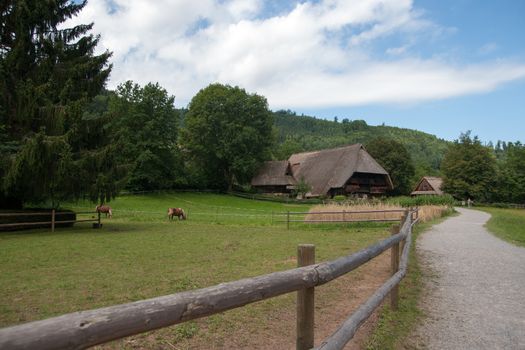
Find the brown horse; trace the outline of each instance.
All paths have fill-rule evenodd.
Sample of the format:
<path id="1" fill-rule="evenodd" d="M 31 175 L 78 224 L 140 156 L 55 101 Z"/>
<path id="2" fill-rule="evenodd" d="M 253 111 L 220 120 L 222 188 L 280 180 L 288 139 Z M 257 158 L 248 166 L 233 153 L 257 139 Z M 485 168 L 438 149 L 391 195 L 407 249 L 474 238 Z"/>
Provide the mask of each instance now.
<path id="1" fill-rule="evenodd" d="M 168 216 L 169 220 L 172 220 L 174 216 L 176 216 L 180 219 L 178 220 L 186 220 L 186 215 L 185 211 L 181 208 L 168 208 Z"/>
<path id="2" fill-rule="evenodd" d="M 104 205 L 97 205 L 95 209 L 96 212 L 101 213 L 105 213 L 106 215 L 107 218 L 109 213 L 109 218 L 112 218 L 112 210 L 110 206 Z"/>

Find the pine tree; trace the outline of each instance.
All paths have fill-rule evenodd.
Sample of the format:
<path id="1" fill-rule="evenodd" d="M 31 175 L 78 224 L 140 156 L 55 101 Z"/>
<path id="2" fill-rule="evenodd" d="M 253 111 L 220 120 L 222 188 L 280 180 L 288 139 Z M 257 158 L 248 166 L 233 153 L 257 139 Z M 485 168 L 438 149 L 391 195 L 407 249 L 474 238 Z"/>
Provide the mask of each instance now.
<path id="1" fill-rule="evenodd" d="M 0 134 L 2 157 L 0 164 L 0 205 L 11 207 L 28 203 L 50 202 L 55 207 L 60 201 L 87 197 L 94 201 L 108 201 L 114 196 L 118 188 L 122 172 L 116 165 L 108 131 L 104 127 L 110 117 L 93 112 L 92 102 L 94 97 L 101 92 L 112 68 L 108 63 L 111 52 L 93 55 L 100 38 L 89 33 L 94 23 L 63 29 L 63 23 L 79 13 L 86 4 L 67 0 L 4 0 L 0 6 Z"/>

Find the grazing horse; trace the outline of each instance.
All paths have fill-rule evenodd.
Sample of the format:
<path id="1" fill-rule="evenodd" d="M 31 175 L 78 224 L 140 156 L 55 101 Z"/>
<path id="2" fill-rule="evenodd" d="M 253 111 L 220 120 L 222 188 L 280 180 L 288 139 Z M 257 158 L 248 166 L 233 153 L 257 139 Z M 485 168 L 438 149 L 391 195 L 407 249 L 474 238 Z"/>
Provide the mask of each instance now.
<path id="1" fill-rule="evenodd" d="M 112 210 L 110 206 L 104 205 L 97 205 L 95 209 L 96 212 L 101 213 L 105 213 L 106 215 L 107 218 L 109 213 L 109 218 L 112 218 Z"/>
<path id="2" fill-rule="evenodd" d="M 174 216 L 176 216 L 180 219 L 178 220 L 186 220 L 186 215 L 185 211 L 181 208 L 168 208 L 168 216 L 169 220 L 172 220 Z"/>

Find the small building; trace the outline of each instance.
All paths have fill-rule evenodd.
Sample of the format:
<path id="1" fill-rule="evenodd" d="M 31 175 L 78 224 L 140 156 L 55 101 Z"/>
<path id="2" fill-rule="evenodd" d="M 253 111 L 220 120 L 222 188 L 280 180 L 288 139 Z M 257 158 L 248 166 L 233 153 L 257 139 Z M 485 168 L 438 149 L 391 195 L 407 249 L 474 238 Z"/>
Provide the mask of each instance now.
<path id="1" fill-rule="evenodd" d="M 441 188 L 443 182 L 442 178 L 438 177 L 432 177 L 426 176 L 421 179 L 418 183 L 414 190 L 411 194 L 411 196 L 424 195 L 443 195 L 444 193 Z"/>
<path id="2" fill-rule="evenodd" d="M 273 161 L 265 162 L 251 182 L 252 186 L 264 193 L 291 193 L 299 181 L 304 181 L 310 186 L 311 190 L 305 197 L 313 197 L 355 194 L 359 196 L 384 194 L 394 187 L 387 171 L 372 158 L 361 144 L 355 144 L 347 146 L 331 149 L 293 154 L 287 161 Z"/>

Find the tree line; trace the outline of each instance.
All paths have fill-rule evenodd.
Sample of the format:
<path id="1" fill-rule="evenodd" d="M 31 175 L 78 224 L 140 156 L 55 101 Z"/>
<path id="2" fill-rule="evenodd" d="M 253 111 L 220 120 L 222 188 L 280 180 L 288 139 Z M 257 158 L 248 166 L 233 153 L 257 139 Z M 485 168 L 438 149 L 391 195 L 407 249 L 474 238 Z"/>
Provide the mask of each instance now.
<path id="1" fill-rule="evenodd" d="M 87 3 L 62 0 L 48 2 L 7 0 L 0 7 L 0 174 L 0 207 L 17 208 L 28 204 L 58 206 L 61 202 L 85 199 L 100 203 L 108 202 L 123 189 L 136 190 L 164 189 L 186 187 L 231 189 L 236 182 L 246 182 L 262 161 L 269 158 L 273 137 L 273 120 L 265 98 L 228 85 L 213 84 L 199 91 L 186 110 L 175 110 L 174 97 L 158 84 L 138 85 L 130 81 L 123 83 L 114 91 L 104 90 L 112 67 L 109 63 L 111 51 L 96 55 L 95 50 L 100 38 L 90 33 L 94 23 L 64 28 L 64 22 L 79 13 Z"/>
<path id="2" fill-rule="evenodd" d="M 444 181 L 444 190 L 457 198 L 464 199 L 470 198 L 485 203 L 494 202 L 525 203 L 525 146 L 519 142 L 507 143 L 499 141 L 495 148 L 492 144 L 483 145 L 477 136 L 472 137 L 470 132 L 465 132 L 449 147 L 442 164 L 442 170 Z"/>
<path id="3" fill-rule="evenodd" d="M 364 120 L 322 120 L 288 111 L 270 112 L 266 98 L 229 85 L 212 84 L 197 93 L 186 108 L 175 109 L 175 98 L 158 84 L 151 83 L 141 86 L 131 81 L 124 82 L 113 91 L 104 89 L 112 68 L 109 62 L 112 52 L 94 53 L 100 38 L 90 33 L 93 23 L 64 29 L 63 22 L 79 13 L 86 4 L 64 0 L 49 2 L 10 0 L 1 7 L 0 62 L 0 207 L 15 208 L 30 204 L 58 207 L 61 202 L 87 199 L 99 203 L 109 202 L 122 190 L 140 191 L 187 188 L 228 190 L 247 184 L 263 160 L 287 159 L 292 153 L 334 147 L 358 142 L 363 144 L 391 175 L 395 187 L 393 195 L 409 194 L 417 180 L 424 175 L 443 175 L 446 191 L 459 198 L 469 197 L 482 201 L 522 202 L 525 198 L 525 151 L 521 143 L 501 143 L 485 146 L 467 133 L 452 143 L 418 131 L 384 126 L 369 126 Z"/>

